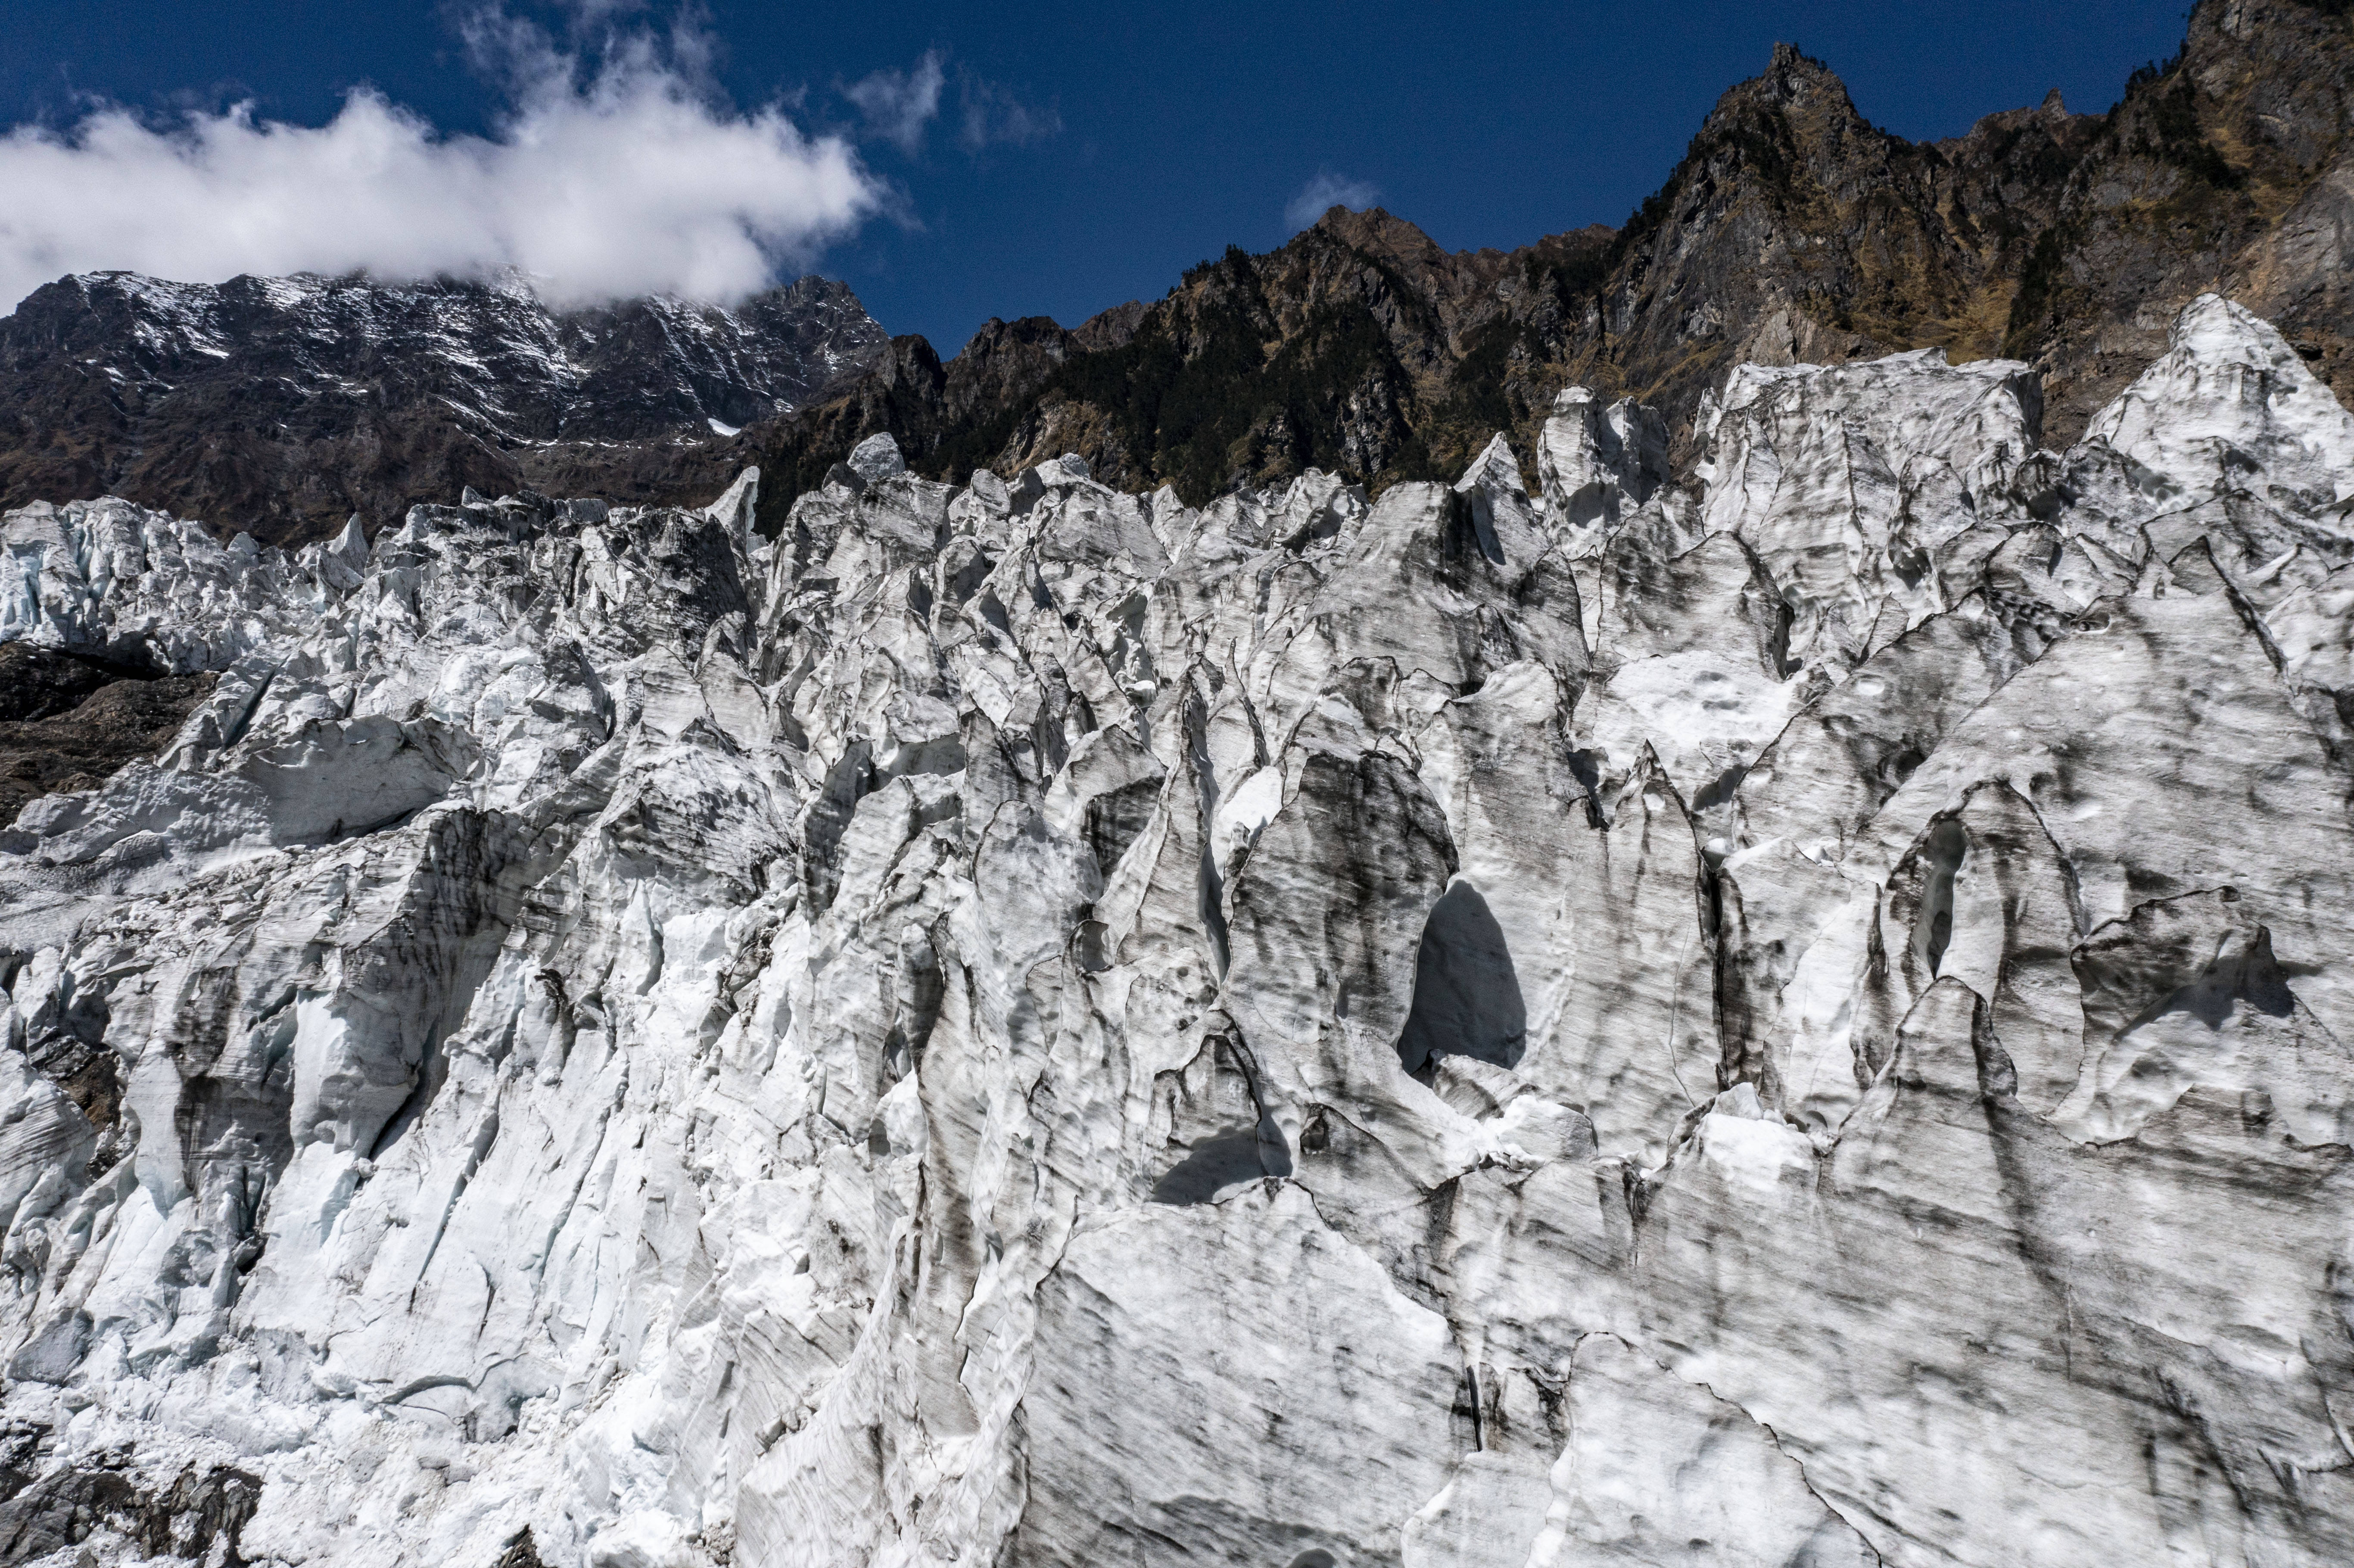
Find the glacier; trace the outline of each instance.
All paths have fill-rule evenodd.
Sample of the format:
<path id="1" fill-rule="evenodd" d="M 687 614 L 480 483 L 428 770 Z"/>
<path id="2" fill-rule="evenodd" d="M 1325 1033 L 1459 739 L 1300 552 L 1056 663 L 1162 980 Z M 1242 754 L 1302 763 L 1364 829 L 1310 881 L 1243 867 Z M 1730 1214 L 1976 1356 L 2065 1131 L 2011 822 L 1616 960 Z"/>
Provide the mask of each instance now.
<path id="1" fill-rule="evenodd" d="M 2341 1563 L 2354 1559 L 2354 420 L 2263 320 L 2211 294 L 2183 311 L 2166 353 L 2062 454 L 2042 449 L 2033 372 L 1925 350 L 1863 364 L 1738 367 L 1701 408 L 1697 481 L 1677 482 L 1656 412 L 1565 390 L 1524 473 L 1500 437 L 1458 482 L 1364 491 L 1319 472 L 1197 508 L 1101 486 L 1074 457 L 951 488 L 871 438 L 768 540 L 752 528 L 757 472 L 700 511 L 480 496 L 286 553 L 111 499 L 19 509 L 0 524 L 0 636 L 218 676 L 166 751 L 0 828 L 0 1560 L 657 1567 L 1225 1563 L 1259 1568 Z"/>

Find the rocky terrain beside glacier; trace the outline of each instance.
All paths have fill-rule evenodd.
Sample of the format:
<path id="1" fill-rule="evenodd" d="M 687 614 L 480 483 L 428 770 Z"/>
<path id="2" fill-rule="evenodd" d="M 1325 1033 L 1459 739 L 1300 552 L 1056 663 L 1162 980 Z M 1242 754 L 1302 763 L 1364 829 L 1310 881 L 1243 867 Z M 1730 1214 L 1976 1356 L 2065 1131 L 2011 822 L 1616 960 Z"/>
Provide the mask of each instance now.
<path id="1" fill-rule="evenodd" d="M 1 1560 L 653 1566 L 1234 1563 L 1265 1568 L 1564 1568 L 1588 1564 L 2336 1564 L 2354 1557 L 2354 1298 L 2348 1295 L 2354 880 L 2354 418 L 2263 319 L 2210 294 L 2065 453 L 2044 449 L 2034 371 L 1925 349 L 1834 366 L 1743 365 L 1700 406 L 1695 483 L 1676 482 L 1659 415 L 1571 387 L 1522 451 L 1500 438 L 1457 480 L 1364 492 L 1320 471 L 1202 507 L 1101 485 L 1072 457 L 951 488 L 869 439 L 763 536 L 753 473 L 703 509 L 639 509 L 518 493 L 281 552 L 116 499 L 19 508 L 0 523 L 0 643 L 209 683 L 161 753 L 26 806 L 0 833 Z"/>
<path id="2" fill-rule="evenodd" d="M 417 502 L 529 490 L 645 505 L 703 504 L 747 465 L 762 469 L 760 530 L 767 535 L 864 440 L 887 433 L 917 475 L 961 483 L 977 466 L 1012 474 L 1075 452 L 1112 489 L 1172 488 L 1190 505 L 1321 471 L 1369 487 L 1457 477 L 1498 430 L 1532 450 L 1564 384 L 1660 409 L 1678 480 L 1692 478 L 1701 400 L 1741 365 L 1840 364 L 1935 346 L 1958 362 L 2000 355 L 2032 365 L 2044 389 L 2046 440 L 2062 449 L 2160 354 L 2179 308 L 2218 289 L 2271 323 L 2324 382 L 2354 398 L 2354 14 L 2344 0 L 2197 0 L 2174 57 L 2133 72 L 2105 111 L 2073 112 L 2059 96 L 1982 115 L 1963 135 L 1914 143 L 1872 123 L 1829 64 L 1785 43 L 1721 95 L 1660 185 L 1615 228 L 1591 222 L 1504 249 L 1447 249 L 1403 216 L 1336 207 L 1271 251 L 1226 250 L 1182 271 L 1163 296 L 1111 306 L 1071 328 L 1043 315 L 983 322 L 960 346 L 884 332 L 843 283 L 811 276 L 726 306 L 657 297 L 552 311 L 519 279 L 239 278 L 210 284 L 102 272 L 59 279 L 0 318 L 0 508 L 110 493 L 289 547 L 332 539 L 357 511 L 371 539 Z"/>

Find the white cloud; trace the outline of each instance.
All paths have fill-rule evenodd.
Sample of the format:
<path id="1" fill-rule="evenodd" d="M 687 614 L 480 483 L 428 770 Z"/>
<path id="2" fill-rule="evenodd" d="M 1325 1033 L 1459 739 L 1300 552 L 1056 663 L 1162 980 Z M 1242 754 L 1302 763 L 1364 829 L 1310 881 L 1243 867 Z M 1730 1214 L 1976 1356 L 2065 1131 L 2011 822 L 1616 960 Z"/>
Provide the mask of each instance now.
<path id="1" fill-rule="evenodd" d="M 1343 176 L 1328 169 L 1318 172 L 1286 205 L 1284 215 L 1288 232 L 1295 233 L 1310 226 L 1334 205 L 1360 211 L 1378 202 L 1381 192 L 1370 183 Z"/>
<path id="2" fill-rule="evenodd" d="M 961 78 L 960 87 L 961 119 L 958 141 L 967 153 L 975 154 L 992 143 L 1024 146 L 1058 135 L 1064 126 L 1055 109 L 1034 109 L 1020 102 L 1010 90 L 996 83 L 968 75 Z"/>
<path id="3" fill-rule="evenodd" d="M 118 269 L 199 282 L 251 273 L 366 271 L 387 279 L 486 275 L 512 266 L 533 275 L 545 295 L 565 303 L 661 291 L 727 301 L 765 287 L 780 266 L 800 265 L 883 206 L 886 192 L 841 137 L 806 135 L 777 107 L 742 113 L 720 103 L 705 83 L 693 31 L 610 39 L 595 61 L 557 51 L 539 30 L 489 11 L 467 28 L 469 46 L 496 65 L 512 106 L 489 136 L 447 135 L 370 90 L 355 90 L 326 126 L 307 127 L 258 120 L 249 105 L 156 126 L 122 109 L 99 108 L 62 132 L 21 124 L 0 137 L 0 311 L 66 272 Z"/>
<path id="4" fill-rule="evenodd" d="M 937 115 L 945 79 L 944 57 L 939 49 L 928 50 L 910 71 L 879 70 L 839 89 L 843 97 L 858 108 L 871 133 L 892 143 L 911 156 L 920 149 L 928 122 Z"/>
<path id="5" fill-rule="evenodd" d="M 949 73 L 943 50 L 928 49 L 910 70 L 881 69 L 845 85 L 837 81 L 836 90 L 860 111 L 866 137 L 888 142 L 911 157 L 921 152 L 931 122 L 939 116 Z M 1058 134 L 1064 127 L 1057 112 L 1023 104 L 1008 87 L 957 68 L 956 143 L 970 154 L 993 144 L 1026 146 Z"/>

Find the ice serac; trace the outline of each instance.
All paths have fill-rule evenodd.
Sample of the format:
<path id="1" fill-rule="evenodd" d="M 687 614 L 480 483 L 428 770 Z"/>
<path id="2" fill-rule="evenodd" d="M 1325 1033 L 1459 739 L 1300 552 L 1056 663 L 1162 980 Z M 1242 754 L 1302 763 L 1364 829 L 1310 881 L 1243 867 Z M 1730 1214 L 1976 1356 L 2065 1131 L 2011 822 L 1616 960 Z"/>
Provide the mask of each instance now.
<path id="1" fill-rule="evenodd" d="M 2354 783 L 2347 756 L 2354 424 L 2260 320 L 2211 297 L 2183 313 L 2169 351 L 2064 454 L 2043 450 L 2028 368 L 1938 355 L 1736 371 L 1705 410 L 1702 485 L 1670 483 L 1652 412 L 1564 393 L 1528 473 L 1500 440 L 1458 482 L 1363 493 L 1319 472 L 1198 509 L 1103 486 L 1076 457 L 950 488 L 869 440 L 762 538 L 753 474 L 699 511 L 479 496 L 288 555 L 112 500 L 11 512 L 0 538 L 0 638 L 216 680 L 172 744 L 90 789 L 35 800 L 0 836 L 0 1315 L 6 1559 L 552 1566 L 1247 1564 L 1252 1568 L 2162 1563 L 2307 1568 L 2354 1561 L 2354 1331 L 2345 1294 L 2354 1140 Z"/>
<path id="2" fill-rule="evenodd" d="M 1543 495 L 1557 529 L 1575 541 L 1597 537 L 1665 483 L 1669 473 L 1667 429 L 1657 411 L 1624 398 L 1603 408 L 1586 387 L 1571 386 L 1556 397 L 1553 414 L 1541 431 L 1537 459 Z"/>

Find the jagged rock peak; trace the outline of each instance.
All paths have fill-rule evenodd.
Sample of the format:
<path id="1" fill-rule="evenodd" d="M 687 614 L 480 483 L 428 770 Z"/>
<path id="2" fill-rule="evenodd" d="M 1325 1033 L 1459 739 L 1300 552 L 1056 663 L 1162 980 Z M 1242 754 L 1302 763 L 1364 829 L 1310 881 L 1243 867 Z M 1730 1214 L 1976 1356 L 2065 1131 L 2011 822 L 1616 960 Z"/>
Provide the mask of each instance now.
<path id="1" fill-rule="evenodd" d="M 1378 255 L 1429 264 L 1443 260 L 1447 254 L 1420 227 L 1377 206 L 1360 210 L 1335 205 L 1320 217 L 1312 228 L 1345 244 Z"/>
<path id="2" fill-rule="evenodd" d="M 1712 112 L 1708 124 L 1712 126 L 1754 112 L 1760 105 L 1823 112 L 1835 122 L 1844 121 L 1863 124 L 1844 82 L 1826 62 L 1803 53 L 1795 44 L 1777 41 L 1765 71 L 1727 90 Z"/>

